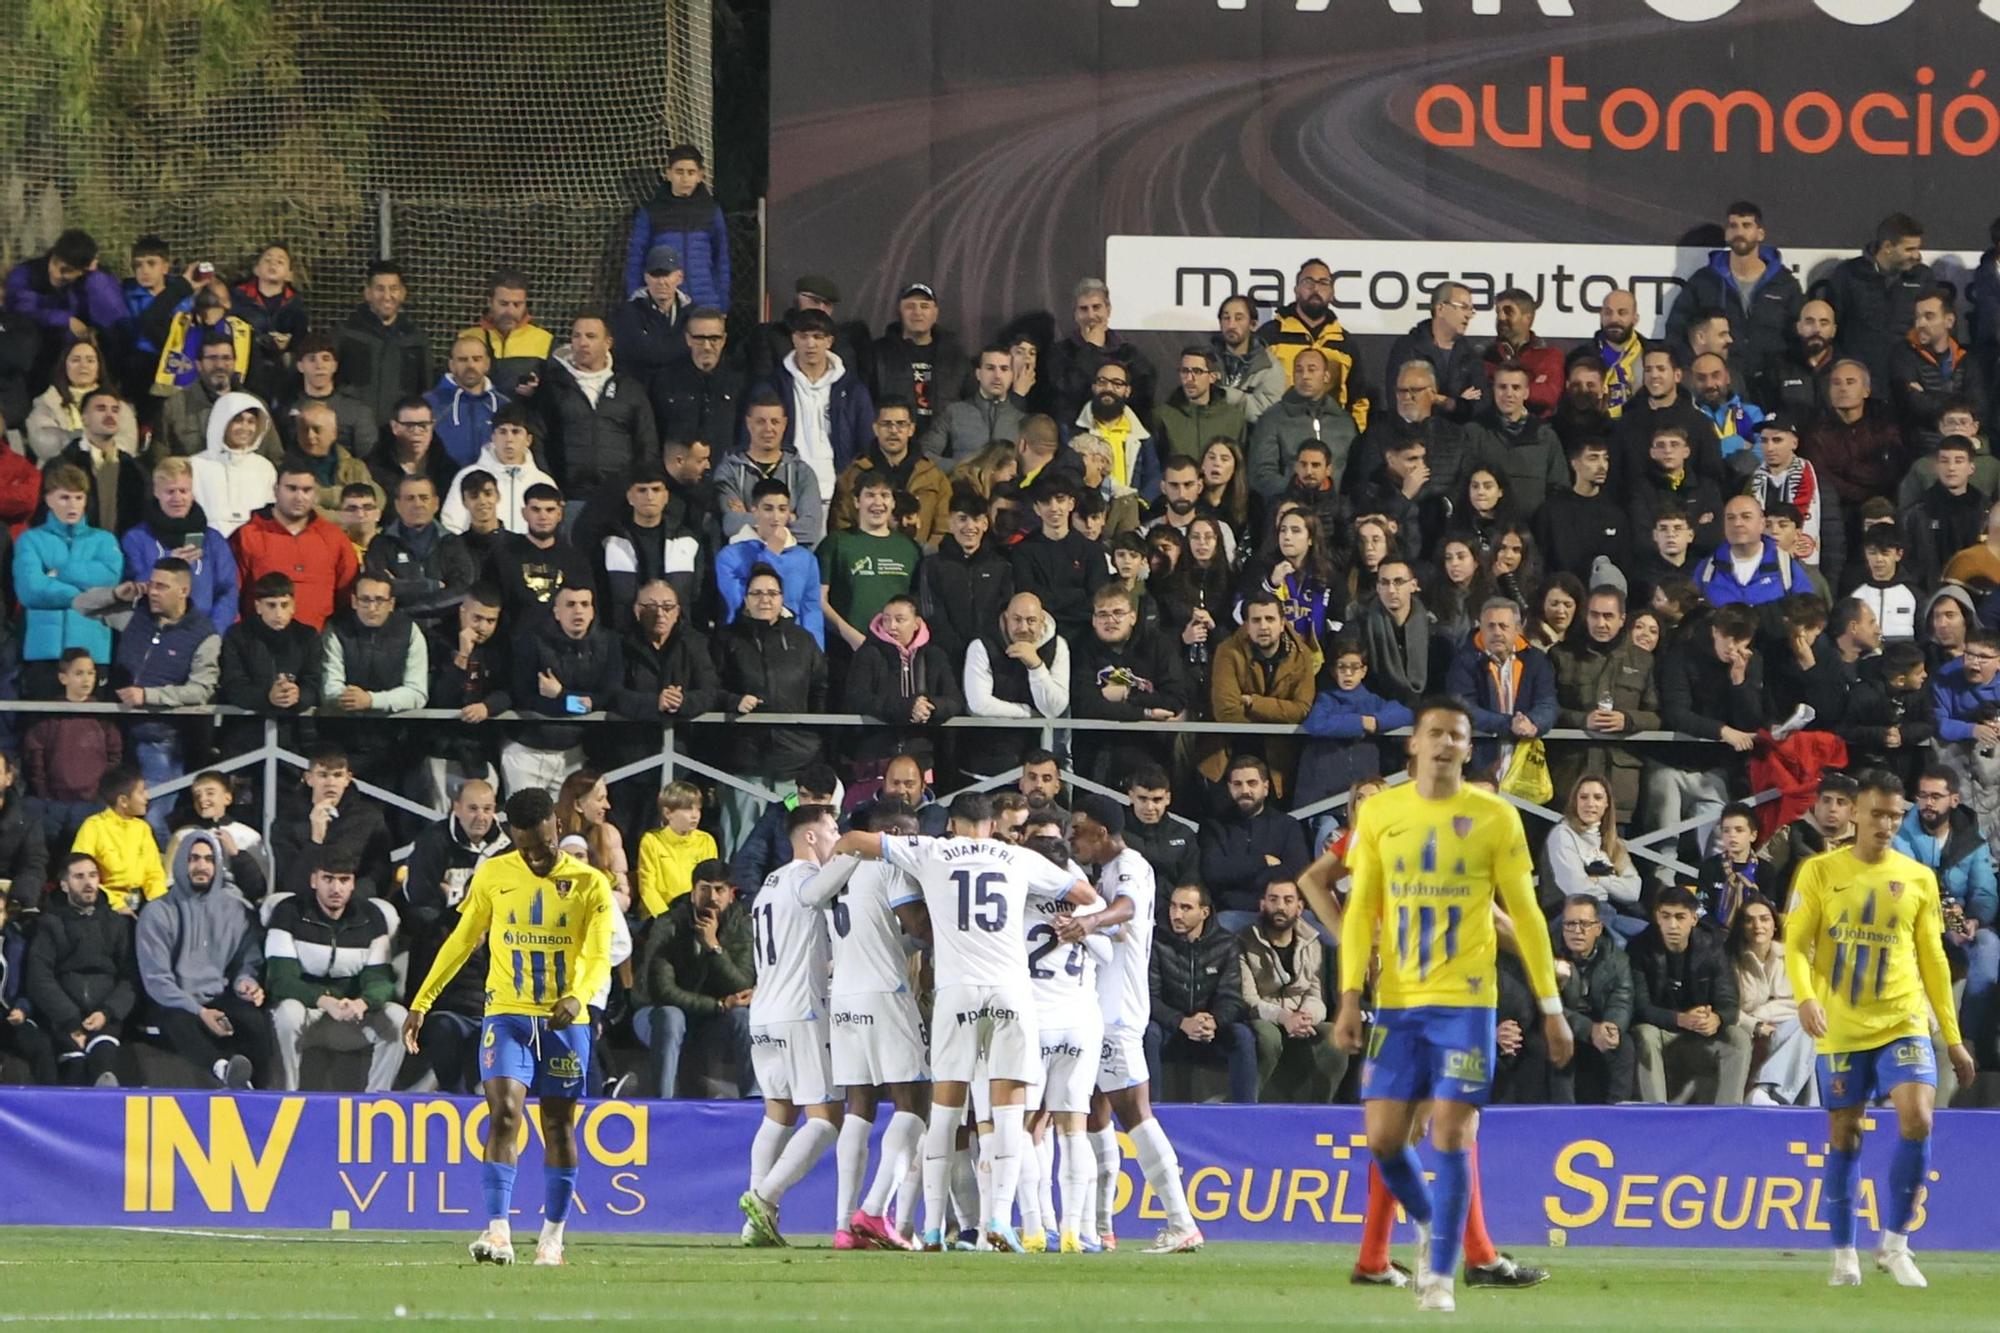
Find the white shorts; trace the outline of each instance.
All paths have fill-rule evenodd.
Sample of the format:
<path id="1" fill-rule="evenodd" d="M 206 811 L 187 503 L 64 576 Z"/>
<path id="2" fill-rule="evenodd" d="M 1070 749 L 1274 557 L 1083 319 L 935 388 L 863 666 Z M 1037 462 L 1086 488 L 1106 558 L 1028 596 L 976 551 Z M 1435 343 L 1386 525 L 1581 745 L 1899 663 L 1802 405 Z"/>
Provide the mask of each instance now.
<path id="1" fill-rule="evenodd" d="M 1030 1110 L 1043 1109 L 1056 1113 L 1088 1113 L 1098 1077 L 1102 1038 L 1101 1024 L 1092 1024 L 1086 1027 L 1042 1028 L 1040 1038 L 1043 1069 L 1038 1083 L 1029 1089 L 1028 1103 Z"/>
<path id="2" fill-rule="evenodd" d="M 878 991 L 831 998 L 831 1067 L 835 1084 L 844 1087 L 909 1083 L 927 1080 L 929 1076 L 915 998 L 907 992 Z"/>
<path id="3" fill-rule="evenodd" d="M 1097 1090 L 1108 1093 L 1121 1091 L 1148 1083 L 1149 1075 L 1141 1031 L 1127 1027 L 1109 1027 L 1104 1030 L 1101 1046 L 1100 1064 L 1096 1077 Z"/>
<path id="4" fill-rule="evenodd" d="M 831 1067 L 826 1024 L 821 1019 L 753 1025 L 750 1038 L 753 1066 L 762 1096 L 803 1106 L 819 1105 L 837 1100 Z"/>
<path id="5" fill-rule="evenodd" d="M 1018 986 L 990 987 L 956 986 L 938 988 L 933 1006 L 931 1061 L 933 1077 L 940 1081 L 971 1083 L 984 1065 L 983 1078 L 1032 1082 L 1041 1061 L 1033 998 L 1025 980 Z"/>

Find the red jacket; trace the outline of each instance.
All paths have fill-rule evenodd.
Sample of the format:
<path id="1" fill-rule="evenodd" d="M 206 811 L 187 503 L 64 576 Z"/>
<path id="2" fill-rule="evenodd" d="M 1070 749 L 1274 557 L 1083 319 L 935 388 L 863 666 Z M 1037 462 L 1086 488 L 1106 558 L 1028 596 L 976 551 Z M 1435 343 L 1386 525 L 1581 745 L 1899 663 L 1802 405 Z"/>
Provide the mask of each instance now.
<path id="1" fill-rule="evenodd" d="M 38 506 L 41 492 L 42 474 L 35 464 L 16 452 L 0 436 L 0 521 L 7 524 L 13 536 L 18 537 Z"/>
<path id="2" fill-rule="evenodd" d="M 1844 768 L 1849 761 L 1847 746 L 1840 737 L 1828 731 L 1804 730 L 1795 732 L 1782 741 L 1772 741 L 1768 730 L 1760 732 L 1747 770 L 1753 793 L 1775 788 L 1780 796 L 1757 807 L 1759 844 L 1771 837 L 1778 829 L 1807 812 L 1815 802 L 1824 770 Z"/>
<path id="3" fill-rule="evenodd" d="M 1561 399 L 1565 381 L 1564 354 L 1538 337 L 1531 337 L 1528 343 L 1511 354 L 1497 338 L 1484 353 L 1484 367 L 1489 384 L 1496 369 L 1503 364 L 1520 364 L 1529 374 L 1528 410 L 1536 417 L 1546 419 L 1552 416 Z"/>
<path id="4" fill-rule="evenodd" d="M 293 535 L 267 508 L 256 513 L 230 537 L 230 545 L 238 567 L 242 598 L 242 613 L 246 620 L 255 615 L 252 587 L 257 579 L 266 573 L 282 573 L 294 581 L 297 620 L 321 631 L 338 607 L 344 605 L 359 568 L 351 541 L 339 527 L 314 512 L 302 532 Z"/>

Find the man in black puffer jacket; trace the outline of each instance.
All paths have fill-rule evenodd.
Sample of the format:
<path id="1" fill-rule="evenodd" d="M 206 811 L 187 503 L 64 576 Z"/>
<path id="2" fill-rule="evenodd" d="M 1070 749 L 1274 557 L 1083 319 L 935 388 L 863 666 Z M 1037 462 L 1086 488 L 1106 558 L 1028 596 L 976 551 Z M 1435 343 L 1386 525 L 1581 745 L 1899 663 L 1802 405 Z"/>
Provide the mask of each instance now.
<path id="1" fill-rule="evenodd" d="M 115 1086 L 122 1025 L 138 1000 L 131 919 L 112 910 L 102 899 L 98 863 L 88 854 L 72 854 L 66 861 L 59 889 L 42 915 L 27 953 L 25 987 L 57 1057 L 59 1073 L 65 1083 Z"/>
<path id="2" fill-rule="evenodd" d="M 1238 938 L 1212 925 L 1212 906 L 1207 891 L 1196 884 L 1174 888 L 1167 905 L 1168 931 L 1156 935 L 1150 962 L 1151 1019 L 1144 1038 L 1148 1065 L 1158 1079 L 1167 1056 L 1187 1063 L 1210 1063 L 1219 1058 L 1227 1061 L 1232 1102 L 1253 1103 L 1257 1100 L 1258 1074 L 1254 1036 L 1244 1018 Z"/>
<path id="3" fill-rule="evenodd" d="M 518 711 L 553 719 L 610 710 L 623 683 L 623 657 L 617 638 L 596 622 L 594 591 L 587 586 L 565 586 L 554 596 L 551 619 L 531 627 L 521 638 L 515 653 L 512 699 Z M 583 745 L 588 730 L 585 724 L 553 720 L 524 726 L 502 748 L 502 767 L 507 792 L 540 785 L 554 797 L 566 776 L 584 763 Z"/>
<path id="4" fill-rule="evenodd" d="M 658 460 L 659 444 L 654 416 L 644 383 L 614 367 L 612 338 L 605 318 L 588 312 L 573 320 L 570 343 L 549 358 L 538 383 L 532 378 L 517 385 L 517 397 L 529 398 L 545 425 L 549 467 L 573 506 L 612 501 L 633 467 L 642 460 Z"/>
<path id="5" fill-rule="evenodd" d="M 0 751 L 0 878 L 12 881 L 8 896 L 16 912 L 39 909 L 47 879 L 48 851 L 42 822 L 27 810 L 19 770 L 9 756 Z"/>
<path id="6" fill-rule="evenodd" d="M 1751 1033 L 1739 1024 L 1739 997 L 1734 965 L 1723 947 L 1720 932 L 1698 925 L 1699 902 L 1691 891 L 1676 885 L 1661 891 L 1654 903 L 1654 924 L 1628 948 L 1633 974 L 1633 1033 L 1637 1049 L 1637 1077 L 1640 1101 L 1662 1103 L 1684 1086 L 1692 1094 L 1696 1072 L 1713 1068 L 1717 1080 L 1714 1105 L 1742 1105 L 1752 1052 Z"/>

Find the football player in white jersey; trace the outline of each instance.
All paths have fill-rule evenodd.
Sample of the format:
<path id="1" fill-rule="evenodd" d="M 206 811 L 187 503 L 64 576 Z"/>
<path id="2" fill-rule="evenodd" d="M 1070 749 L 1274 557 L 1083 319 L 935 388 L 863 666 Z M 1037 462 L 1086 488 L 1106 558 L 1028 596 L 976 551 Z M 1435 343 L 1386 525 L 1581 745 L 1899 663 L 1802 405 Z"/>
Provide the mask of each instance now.
<path id="1" fill-rule="evenodd" d="M 835 851 L 884 861 L 915 876 L 917 889 L 891 906 L 923 903 L 930 928 L 937 984 L 931 1027 L 934 1101 L 924 1141 L 925 1249 L 943 1246 L 939 1229 L 951 1153 L 976 1065 L 985 1057 L 995 1124 L 987 1239 L 997 1250 L 1024 1251 L 1011 1219 L 1025 1141 L 1025 1089 L 1039 1066 L 1039 1041 L 1027 971 L 1026 906 L 1029 897 L 1065 899 L 1080 909 L 1100 901 L 1090 884 L 1026 850 L 994 840 L 991 804 L 982 794 L 966 793 L 952 801 L 949 838 L 904 837 L 856 831 L 843 835 Z"/>
<path id="2" fill-rule="evenodd" d="M 825 913 L 805 893 L 839 838 L 835 811 L 830 805 L 802 804 L 789 812 L 785 821 L 793 859 L 766 878 L 751 910 L 757 979 L 750 1011 L 752 1061 L 765 1101 L 765 1115 L 753 1141 L 750 1188 L 738 1199 L 754 1244 L 785 1245 L 778 1228 L 779 1203 L 786 1191 L 807 1175 L 837 1136 L 842 1109 L 831 1072 L 827 1015 L 830 947 Z"/>
<path id="3" fill-rule="evenodd" d="M 1102 914 L 1059 922 L 1059 935 L 1066 940 L 1083 938 L 1087 933 L 1114 931 L 1112 958 L 1098 976 L 1105 1032 L 1097 1086 L 1102 1095 L 1093 1109 L 1091 1131 L 1097 1150 L 1101 1237 L 1106 1249 L 1116 1248 L 1111 1221 L 1122 1158 L 1110 1119 L 1113 1111 L 1133 1142 L 1145 1178 L 1166 1209 L 1169 1221 L 1146 1254 L 1199 1251 L 1204 1242 L 1187 1204 L 1176 1153 L 1151 1110 L 1143 1037 L 1151 1010 L 1149 969 L 1157 884 L 1150 863 L 1123 842 L 1124 808 L 1111 799 L 1090 794 L 1077 801 L 1071 819 L 1071 844 L 1079 860 L 1098 868 L 1100 893 L 1108 906 Z"/>
<path id="4" fill-rule="evenodd" d="M 1058 1230 L 1060 1252 L 1083 1253 L 1080 1228 L 1085 1200 L 1096 1188 L 1096 1156 L 1085 1129 L 1096 1086 L 1103 1033 L 1098 986 L 1099 967 L 1110 959 L 1113 945 L 1103 934 L 1091 934 L 1078 941 L 1063 941 L 1057 927 L 1070 915 L 1085 916 L 1061 901 L 1039 900 L 1030 903 L 1031 923 L 1027 931 L 1029 973 L 1036 1001 L 1043 1067 L 1041 1080 L 1029 1089 L 1028 1105 L 1052 1113 L 1054 1134 L 1061 1144 L 1061 1212 Z M 1037 837 L 1029 841 L 1028 847 L 1075 874 L 1068 846 L 1059 839 Z M 1021 1191 L 1024 1223 L 1033 1233 L 1036 1221 L 1057 1222 L 1056 1217 L 1031 1218 L 1031 1191 Z M 1024 1236 L 1031 1250 L 1037 1249 L 1035 1234 Z M 1039 1188 L 1042 1174 L 1038 1160 L 1034 1167 Z M 1038 1200 L 1032 1210 L 1042 1212 Z"/>
<path id="5" fill-rule="evenodd" d="M 929 1097 L 929 1071 L 916 1000 L 910 986 L 903 932 L 890 902 L 911 897 L 915 887 L 906 871 L 842 854 L 831 859 L 805 890 L 808 902 L 827 909 L 832 930 L 831 1043 L 833 1080 L 846 1091 L 846 1110 L 836 1149 L 838 1172 L 836 1250 L 916 1248 L 886 1217 L 891 1199 L 920 1154 Z M 902 800 L 877 801 L 868 821 L 873 832 L 909 836 L 918 832 L 916 813 Z M 884 1136 L 882 1158 L 865 1202 L 861 1197 L 875 1115 L 885 1096 L 896 1108 Z"/>

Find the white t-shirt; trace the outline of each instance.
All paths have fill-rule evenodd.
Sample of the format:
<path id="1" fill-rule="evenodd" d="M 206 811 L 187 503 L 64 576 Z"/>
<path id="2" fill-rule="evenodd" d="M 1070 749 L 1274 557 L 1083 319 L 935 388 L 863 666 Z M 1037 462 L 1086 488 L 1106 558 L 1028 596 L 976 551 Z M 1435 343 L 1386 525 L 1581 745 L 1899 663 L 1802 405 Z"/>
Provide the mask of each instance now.
<path id="1" fill-rule="evenodd" d="M 1020 987 L 1027 981 L 1026 906 L 1028 898 L 1066 899 L 1075 878 L 1036 853 L 991 839 L 948 839 L 886 835 L 881 839 L 884 860 L 915 877 L 916 886 L 891 899 L 891 907 L 922 899 L 931 920 L 937 986 Z"/>
<path id="2" fill-rule="evenodd" d="M 753 905 L 752 916 L 757 982 L 749 1016 L 753 1025 L 814 1020 L 826 1013 L 830 948 L 825 916 L 818 906 L 807 901 L 803 890 L 821 868 L 811 860 L 794 860 L 774 871 L 765 881 Z"/>
<path id="3" fill-rule="evenodd" d="M 1150 950 L 1155 921 L 1156 880 L 1152 868 L 1140 853 L 1128 847 L 1101 868 L 1098 880 L 1099 893 L 1107 909 L 1119 896 L 1133 899 L 1133 915 L 1112 938 L 1111 959 L 1098 975 L 1101 1009 L 1104 1025 L 1144 1029 L 1150 1016 Z"/>
<path id="4" fill-rule="evenodd" d="M 908 982 L 902 933 L 891 906 L 892 900 L 909 901 L 918 891 L 908 874 L 888 864 L 845 855 L 832 858 L 804 890 L 810 904 L 825 908 L 831 929 L 832 997 L 907 990 Z"/>

